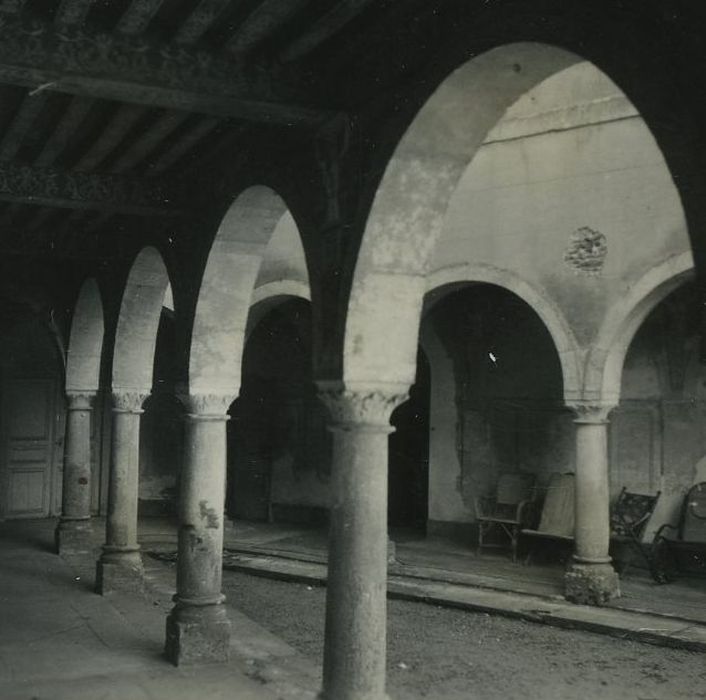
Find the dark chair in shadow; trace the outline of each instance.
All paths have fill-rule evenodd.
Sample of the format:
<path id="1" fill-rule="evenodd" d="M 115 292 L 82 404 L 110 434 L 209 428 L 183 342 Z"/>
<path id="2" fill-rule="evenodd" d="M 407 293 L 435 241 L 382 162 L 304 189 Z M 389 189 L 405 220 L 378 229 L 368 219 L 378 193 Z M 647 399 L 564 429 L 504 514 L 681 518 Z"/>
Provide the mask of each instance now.
<path id="1" fill-rule="evenodd" d="M 685 496 L 680 513 L 678 525 L 664 524 L 657 531 L 653 540 L 651 551 L 651 572 L 657 583 L 665 583 L 675 580 L 681 572 L 706 576 L 706 482 L 701 482 L 692 486 Z"/>
<path id="2" fill-rule="evenodd" d="M 642 544 L 642 538 L 646 527 L 654 511 L 661 492 L 652 495 L 640 494 L 627 491 L 626 487 L 623 487 L 614 505 L 611 509 L 610 520 L 610 534 L 611 552 L 616 570 L 621 574 L 625 572 L 634 558 L 635 553 L 644 561 L 650 571 L 652 570 L 652 560 L 649 552 Z"/>

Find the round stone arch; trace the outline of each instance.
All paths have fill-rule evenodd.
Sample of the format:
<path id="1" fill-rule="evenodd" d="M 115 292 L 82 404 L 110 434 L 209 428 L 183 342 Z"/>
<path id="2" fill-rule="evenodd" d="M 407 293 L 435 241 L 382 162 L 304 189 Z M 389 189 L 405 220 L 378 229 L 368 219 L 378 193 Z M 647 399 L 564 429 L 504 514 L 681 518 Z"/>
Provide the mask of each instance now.
<path id="1" fill-rule="evenodd" d="M 626 295 L 608 311 L 586 359 L 583 398 L 588 401 L 597 401 L 616 405 L 620 399 L 622 374 L 625 358 L 633 338 L 651 311 L 673 291 L 695 276 L 692 252 L 688 251 L 671 258 L 651 269 L 634 284 Z"/>
<path id="2" fill-rule="evenodd" d="M 389 161 L 373 200 L 360 248 L 351 285 L 343 342 L 343 378 L 346 383 L 408 385 L 413 381 L 418 327 L 430 264 L 441 233 L 448 206 L 461 178 L 490 130 L 510 106 L 525 93 L 552 75 L 586 59 L 573 52 L 544 43 L 522 42 L 496 47 L 469 60 L 447 76 L 416 114 Z M 568 391 L 581 390 L 582 373 L 574 368 L 567 372 L 580 378 L 566 376 Z"/>
<path id="3" fill-rule="evenodd" d="M 254 291 L 248 316 L 245 336 L 246 340 L 260 321 L 273 309 L 277 306 L 292 299 L 300 299 L 310 302 L 311 298 L 309 286 L 303 282 L 296 280 L 277 280 L 258 286 Z"/>
<path id="4" fill-rule="evenodd" d="M 169 274 L 162 257 L 155 247 L 146 247 L 140 251 L 132 265 L 124 290 L 117 324 L 113 362 L 112 387 L 114 391 L 127 392 L 149 393 L 152 387 L 154 358 L 159 322 L 167 288 L 170 284 Z"/>
<path id="5" fill-rule="evenodd" d="M 373 202 L 361 245 L 352 283 L 344 342 L 343 373 L 345 382 L 410 384 L 414 377 L 418 328 L 428 270 L 450 200 L 461 178 L 489 131 L 520 96 L 553 74 L 584 59 L 575 54 L 549 45 L 528 42 L 507 45 L 490 50 L 461 65 L 440 84 L 418 113 L 402 138 L 388 164 Z"/>
<path id="6" fill-rule="evenodd" d="M 102 353 L 105 328 L 103 302 L 99 286 L 94 278 L 88 278 L 81 286 L 73 312 L 66 363 L 66 376 L 65 387 L 67 392 L 95 392 L 99 391 Z"/>
<path id="7" fill-rule="evenodd" d="M 283 198 L 268 186 L 256 185 L 244 190 L 231 205 L 218 228 L 207 259 L 196 305 L 189 357 L 189 392 L 193 395 L 202 394 L 237 395 L 240 387 L 242 368 L 242 358 L 249 315 L 255 293 L 257 279 L 268 245 L 278 225 L 288 213 L 289 209 Z"/>
<path id="8" fill-rule="evenodd" d="M 427 276 L 427 290 L 425 300 L 425 314 L 429 311 L 432 305 L 452 290 L 469 283 L 482 283 L 491 284 L 508 290 L 524 301 L 539 317 L 547 329 L 554 343 L 562 369 L 563 391 L 565 401 L 575 400 L 581 395 L 582 377 L 579 346 L 572 330 L 563 313 L 546 292 L 529 283 L 516 273 L 485 264 L 469 264 L 440 269 Z"/>

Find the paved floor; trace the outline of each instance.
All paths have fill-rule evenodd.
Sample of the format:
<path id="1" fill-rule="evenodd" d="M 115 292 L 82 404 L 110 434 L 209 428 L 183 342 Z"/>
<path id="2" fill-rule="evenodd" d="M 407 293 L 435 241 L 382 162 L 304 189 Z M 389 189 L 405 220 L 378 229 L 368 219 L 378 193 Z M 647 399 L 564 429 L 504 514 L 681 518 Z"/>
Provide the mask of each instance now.
<path id="1" fill-rule="evenodd" d="M 396 543 L 396 564 L 391 565 L 389 574 L 411 579 L 428 580 L 553 599 L 562 598 L 564 565 L 547 562 L 526 565 L 522 562 L 513 563 L 506 553 L 490 552 L 478 557 L 474 548 L 462 540 L 440 537 L 427 537 L 402 531 L 392 533 Z M 616 610 L 646 612 L 706 624 L 706 578 L 682 576 L 677 582 L 664 585 L 655 584 L 645 570 L 632 566 L 621 578 L 622 595 L 608 606 Z M 321 530 L 277 524 L 237 522 L 226 539 L 226 547 L 237 555 L 263 555 L 302 561 L 326 563 L 326 533 Z M 158 523 L 145 523 L 145 535 L 150 527 L 159 528 Z"/>
<path id="2" fill-rule="evenodd" d="M 237 698 L 244 700 L 287 698 L 313 700 L 318 684 L 318 668 L 288 645 L 230 606 L 229 615 L 235 631 L 229 663 L 189 669 L 173 668 L 162 656 L 165 619 L 174 585 L 174 573 L 147 558 L 148 597 L 112 595 L 106 599 L 93 593 L 93 555 L 65 561 L 51 551 L 52 521 L 0 523 L 0 699 L 5 700 L 142 700 L 179 700 Z"/>
<path id="3" fill-rule="evenodd" d="M 93 593 L 94 555 L 63 560 L 52 553 L 53 521 L 0 523 L 0 699 L 177 698 L 285 698 L 313 700 L 319 683 L 321 653 L 302 654 L 302 639 L 286 616 L 275 625 L 263 617 L 262 606 L 282 610 L 279 597 L 254 608 L 238 592 L 237 573 L 226 573 L 226 585 L 232 587 L 228 610 L 234 628 L 230 663 L 192 670 L 175 669 L 162 658 L 164 624 L 174 587 L 174 569 L 169 560 L 175 544 L 174 527 L 159 521 L 142 522 L 141 537 L 144 549 L 162 553 L 162 559 L 145 555 L 148 598 L 113 595 L 108 600 Z M 659 643 L 706 649 L 706 625 L 702 625 L 706 602 L 706 582 L 685 580 L 668 586 L 655 586 L 638 573 L 623 583 L 626 594 L 615 607 L 598 609 L 566 604 L 560 596 L 561 567 L 523 566 L 493 554 L 477 559 L 464 543 L 408 538 L 398 536 L 397 563 L 390 568 L 391 595 L 439 604 L 419 607 L 407 617 L 441 615 L 440 606 L 492 612 L 555 625 L 600 631 Z M 316 583 L 325 580 L 325 534 L 308 529 L 239 524 L 227 534 L 229 566 L 254 573 Z M 429 692 L 419 697 L 473 697 L 456 688 L 451 695 L 438 695 L 446 680 L 425 679 Z M 702 670 L 689 683 L 706 683 L 702 652 L 683 662 L 691 675 L 694 664 Z M 305 620 L 302 627 L 309 636 L 320 635 L 322 624 Z M 506 633 L 509 639 L 547 626 L 532 625 Z M 322 609 L 323 589 L 304 583 L 303 589 L 318 597 Z M 420 665 L 426 640 L 419 637 L 417 654 Z M 549 647 L 561 646 L 563 637 L 549 637 Z M 472 619 L 501 620 L 497 615 L 476 616 Z M 690 691 L 674 697 L 706 697 Z M 96 545 L 101 541 L 101 526 L 96 522 Z M 264 582 L 255 591 L 284 583 Z M 526 623 L 508 620 L 494 624 L 522 625 Z M 652 649 L 639 644 L 633 656 L 642 658 L 639 649 Z M 668 697 L 653 693 L 635 697 Z M 391 606 L 411 604 L 394 601 Z"/>
<path id="4" fill-rule="evenodd" d="M 490 552 L 479 557 L 467 542 L 440 537 L 426 538 L 407 531 L 394 531 L 392 535 L 396 543 L 396 562 L 389 566 L 388 590 L 391 597 L 501 615 L 566 628 L 577 628 L 667 646 L 675 646 L 706 651 L 706 579 L 682 577 L 678 582 L 666 585 L 655 584 L 643 569 L 630 568 L 621 581 L 622 596 L 603 608 L 574 605 L 563 600 L 563 566 L 546 560 L 541 564 L 513 563 L 506 553 Z M 225 568 L 285 580 L 324 585 L 326 578 L 326 535 L 325 530 L 270 523 L 247 523 L 238 521 L 230 524 L 226 538 Z M 141 539 L 146 549 L 174 557 L 175 535 L 173 525 L 159 520 L 144 520 L 141 529 Z"/>

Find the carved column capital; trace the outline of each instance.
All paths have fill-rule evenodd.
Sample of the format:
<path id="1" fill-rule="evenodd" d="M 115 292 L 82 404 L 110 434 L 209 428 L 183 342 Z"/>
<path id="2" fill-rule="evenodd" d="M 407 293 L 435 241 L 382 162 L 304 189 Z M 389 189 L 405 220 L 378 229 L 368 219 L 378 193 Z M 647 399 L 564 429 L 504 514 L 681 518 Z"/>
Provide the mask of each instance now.
<path id="1" fill-rule="evenodd" d="M 92 409 L 94 399 L 96 395 L 96 391 L 90 390 L 66 390 L 67 404 L 67 411 L 87 411 Z"/>
<path id="2" fill-rule="evenodd" d="M 208 394 L 181 394 L 179 398 L 186 407 L 188 418 L 192 420 L 229 420 L 227 412 L 229 407 L 236 397 L 231 394 L 222 394 L 210 393 Z"/>
<path id="3" fill-rule="evenodd" d="M 395 408 L 407 400 L 409 387 L 405 384 L 345 384 L 341 382 L 317 381 L 319 397 L 329 410 L 335 427 L 343 429 L 364 426 L 391 432 L 390 417 Z"/>
<path id="4" fill-rule="evenodd" d="M 609 422 L 609 414 L 615 408 L 615 404 L 609 403 L 576 401 L 576 402 L 567 403 L 567 407 L 575 413 L 574 423 L 579 424 L 605 424 Z"/>
<path id="5" fill-rule="evenodd" d="M 150 396 L 149 392 L 142 392 L 138 390 L 113 390 L 112 395 L 113 413 L 127 413 L 140 414 L 144 412 L 142 408 L 143 403 Z"/>

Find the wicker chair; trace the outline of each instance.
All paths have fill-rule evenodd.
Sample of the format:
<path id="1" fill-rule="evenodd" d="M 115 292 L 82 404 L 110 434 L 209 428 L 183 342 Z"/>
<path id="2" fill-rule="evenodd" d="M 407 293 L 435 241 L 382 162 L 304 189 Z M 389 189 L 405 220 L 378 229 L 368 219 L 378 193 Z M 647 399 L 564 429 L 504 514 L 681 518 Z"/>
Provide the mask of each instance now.
<path id="1" fill-rule="evenodd" d="M 532 498 L 535 479 L 534 475 L 520 472 L 500 474 L 495 495 L 491 497 L 481 497 L 476 499 L 476 514 L 478 526 L 478 535 L 477 550 L 479 555 L 483 547 L 491 547 L 502 546 L 492 542 L 488 542 L 487 537 L 493 531 L 499 531 L 509 540 L 513 561 L 516 561 L 519 531 L 527 523 Z"/>

